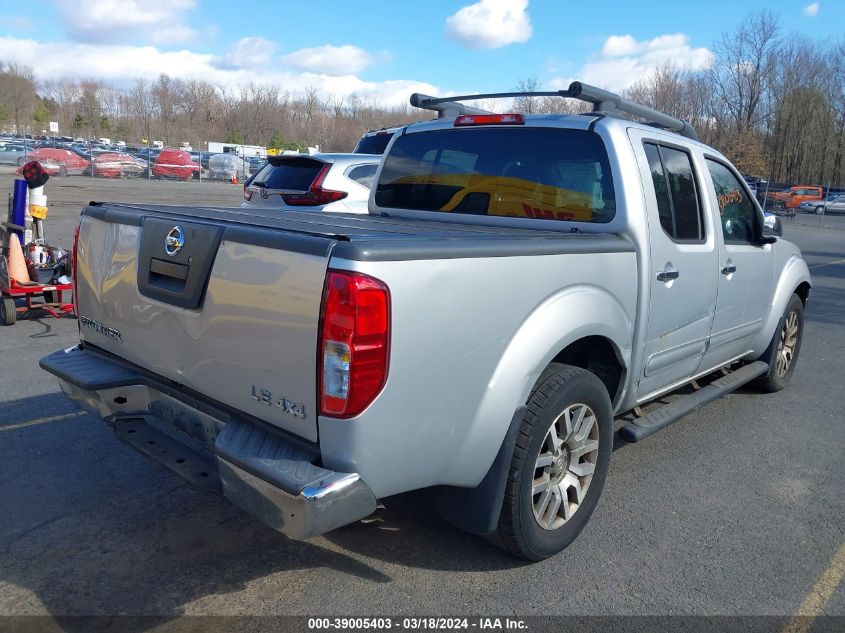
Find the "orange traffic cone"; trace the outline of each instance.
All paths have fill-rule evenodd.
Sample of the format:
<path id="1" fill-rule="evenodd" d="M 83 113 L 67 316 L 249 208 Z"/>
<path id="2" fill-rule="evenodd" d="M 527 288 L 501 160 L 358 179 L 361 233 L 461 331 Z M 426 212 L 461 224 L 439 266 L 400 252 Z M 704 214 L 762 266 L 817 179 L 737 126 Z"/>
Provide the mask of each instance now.
<path id="1" fill-rule="evenodd" d="M 238 184 L 238 179 L 236 174 L 232 176 L 231 180 L 231 184 Z"/>
<path id="2" fill-rule="evenodd" d="M 10 242 L 8 257 L 8 271 L 10 277 L 20 283 L 26 283 L 30 281 L 30 278 L 22 249 L 17 234 L 10 234 L 9 244 Z"/>

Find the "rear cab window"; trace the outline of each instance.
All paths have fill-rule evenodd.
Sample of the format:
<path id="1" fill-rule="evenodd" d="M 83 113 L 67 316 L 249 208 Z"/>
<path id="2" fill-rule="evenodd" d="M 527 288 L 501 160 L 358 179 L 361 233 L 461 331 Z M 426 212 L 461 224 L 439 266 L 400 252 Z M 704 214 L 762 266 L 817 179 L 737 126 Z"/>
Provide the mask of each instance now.
<path id="1" fill-rule="evenodd" d="M 605 223 L 613 219 L 616 208 L 615 192 L 606 149 L 600 137 L 590 131 L 540 127 L 485 127 L 478 128 L 435 130 L 406 134 L 397 138 L 385 160 L 375 192 L 375 202 L 379 207 L 477 215 Z"/>

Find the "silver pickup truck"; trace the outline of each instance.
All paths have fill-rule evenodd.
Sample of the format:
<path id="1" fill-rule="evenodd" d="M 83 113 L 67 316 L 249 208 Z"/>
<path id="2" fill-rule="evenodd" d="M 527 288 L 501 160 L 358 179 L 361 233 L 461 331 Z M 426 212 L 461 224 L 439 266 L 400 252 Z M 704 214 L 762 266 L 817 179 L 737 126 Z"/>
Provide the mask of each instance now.
<path id="1" fill-rule="evenodd" d="M 719 152 L 698 142 L 688 124 L 577 82 L 554 95 L 593 103 L 593 112 L 574 115 L 493 114 L 464 105 L 468 99 L 515 95 L 477 95 L 438 99 L 414 94 L 411 102 L 440 116 L 396 132 L 376 176 L 367 215 L 94 203 L 83 209 L 73 252 L 81 343 L 40 361 L 79 406 L 104 418 L 121 440 L 193 482 L 214 490 L 293 539 L 309 538 L 366 517 L 388 496 L 430 487 L 441 515 L 467 531 L 487 536 L 518 556 L 537 561 L 562 550 L 580 533 L 597 504 L 608 471 L 616 425 L 622 439 L 636 443 L 694 409 L 752 380 L 763 392 L 783 389 L 796 367 L 811 279 L 798 247 L 765 231 L 762 212 L 741 176 Z M 620 112 L 644 118 L 649 124 L 626 121 Z"/>

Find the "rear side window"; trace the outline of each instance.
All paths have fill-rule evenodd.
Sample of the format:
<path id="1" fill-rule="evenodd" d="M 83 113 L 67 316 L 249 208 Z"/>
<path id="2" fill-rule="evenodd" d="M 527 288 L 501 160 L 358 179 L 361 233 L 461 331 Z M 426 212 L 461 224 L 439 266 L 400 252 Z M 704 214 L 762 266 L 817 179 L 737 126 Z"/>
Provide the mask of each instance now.
<path id="1" fill-rule="evenodd" d="M 348 178 L 369 189 L 372 188 L 373 181 L 378 165 L 374 164 L 366 164 L 353 167 L 346 174 Z"/>
<path id="2" fill-rule="evenodd" d="M 609 222 L 615 215 L 615 193 L 606 150 L 598 134 L 581 130 L 524 127 L 514 128 L 481 128 L 452 129 L 406 134 L 397 138 L 385 160 L 375 194 L 375 202 L 381 207 L 481 215 L 590 222 Z"/>
<path id="3" fill-rule="evenodd" d="M 662 228 L 674 241 L 702 241 L 704 237 L 703 222 L 691 159 L 688 154 L 677 149 L 644 142 L 645 153 L 648 159 L 658 205 L 658 212 Z"/>
<path id="4" fill-rule="evenodd" d="M 317 176 L 320 170 L 326 164 L 315 160 L 292 158 L 269 162 L 258 172 L 250 184 L 256 186 L 271 189 L 297 191 L 307 191 Z"/>
<path id="5" fill-rule="evenodd" d="M 367 154 L 383 154 L 394 133 L 392 132 L 382 132 L 371 135 L 367 135 L 361 138 L 352 153 Z"/>

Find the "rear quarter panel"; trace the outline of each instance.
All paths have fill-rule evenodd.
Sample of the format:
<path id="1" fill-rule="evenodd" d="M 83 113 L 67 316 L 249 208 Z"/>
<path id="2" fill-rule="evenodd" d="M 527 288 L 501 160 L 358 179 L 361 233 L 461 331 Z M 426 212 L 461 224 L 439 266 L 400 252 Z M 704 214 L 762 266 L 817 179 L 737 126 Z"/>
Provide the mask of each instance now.
<path id="1" fill-rule="evenodd" d="M 480 482 L 495 457 L 516 408 L 524 404 L 537 377 L 552 358 L 568 344 L 584 336 L 601 335 L 611 340 L 625 364 L 630 358 L 637 289 L 635 253 L 631 252 L 390 262 L 359 262 L 332 260 L 331 268 L 358 270 L 386 282 L 391 291 L 392 319 L 390 365 L 387 385 L 373 404 L 355 420 L 319 419 L 320 446 L 326 468 L 360 473 L 379 497 L 438 484 L 474 486 Z"/>

